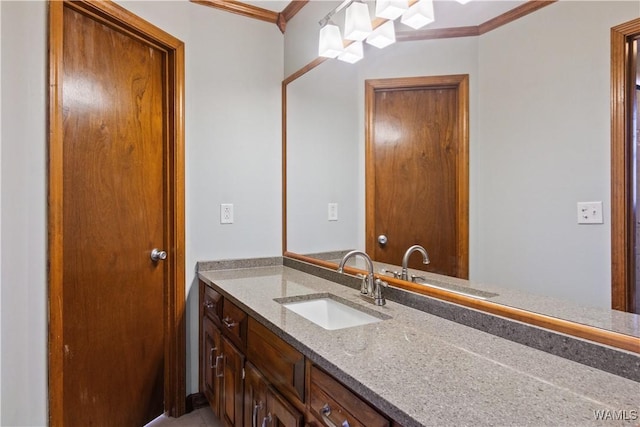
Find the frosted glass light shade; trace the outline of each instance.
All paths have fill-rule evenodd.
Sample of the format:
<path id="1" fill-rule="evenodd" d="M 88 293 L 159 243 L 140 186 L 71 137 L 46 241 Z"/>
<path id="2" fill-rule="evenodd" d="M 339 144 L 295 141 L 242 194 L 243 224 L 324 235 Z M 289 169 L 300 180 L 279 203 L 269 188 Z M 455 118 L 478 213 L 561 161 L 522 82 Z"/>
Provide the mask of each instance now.
<path id="1" fill-rule="evenodd" d="M 395 34 L 394 22 L 390 20 L 384 23 L 376 28 L 366 40 L 367 43 L 372 45 L 378 48 L 383 48 L 392 44 L 396 41 Z"/>
<path id="2" fill-rule="evenodd" d="M 331 58 L 335 58 L 343 52 L 344 48 L 339 26 L 332 24 L 328 24 L 321 28 L 319 38 L 319 56 Z"/>
<path id="3" fill-rule="evenodd" d="M 465 4 L 471 1 L 472 0 L 456 0 L 457 2 L 461 4 Z"/>
<path id="4" fill-rule="evenodd" d="M 404 24 L 414 29 L 418 29 L 434 21 L 435 19 L 434 15 L 433 0 L 420 0 L 412 5 L 403 15 L 401 21 Z"/>
<path id="5" fill-rule="evenodd" d="M 394 20 L 401 16 L 408 8 L 408 0 L 376 0 L 376 16 L 381 18 L 385 18 L 390 20 Z"/>
<path id="6" fill-rule="evenodd" d="M 356 41 L 345 47 L 343 52 L 338 57 L 338 59 L 352 64 L 359 61 L 363 58 L 363 43 L 360 41 Z"/>
<path id="7" fill-rule="evenodd" d="M 366 4 L 359 2 L 353 2 L 346 10 L 344 38 L 348 40 L 362 41 L 371 33 L 372 29 L 368 6 Z"/>

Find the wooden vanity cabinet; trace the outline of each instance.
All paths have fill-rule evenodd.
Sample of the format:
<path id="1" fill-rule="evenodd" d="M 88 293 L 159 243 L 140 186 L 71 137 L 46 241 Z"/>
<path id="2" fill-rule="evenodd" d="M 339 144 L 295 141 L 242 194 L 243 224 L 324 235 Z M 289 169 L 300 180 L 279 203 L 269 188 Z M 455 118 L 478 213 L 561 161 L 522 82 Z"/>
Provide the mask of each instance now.
<path id="1" fill-rule="evenodd" d="M 226 427 L 317 427 L 338 425 L 373 427 L 387 427 L 391 425 L 388 419 L 338 381 L 306 359 L 300 352 L 200 280 L 200 337 L 200 390 L 206 397 L 213 411 Z"/>
<path id="2" fill-rule="evenodd" d="M 255 366 L 248 362 L 245 367 L 245 382 L 244 427 L 301 427 L 303 420 L 303 414 L 294 407 L 271 386 L 266 379 Z"/>
<path id="3" fill-rule="evenodd" d="M 240 333 L 240 322 L 230 328 L 225 324 L 223 314 L 224 297 L 217 292 L 200 281 L 200 337 L 200 391 L 204 394 L 216 416 L 228 427 L 241 427 L 243 422 L 243 382 L 244 354 L 233 344 L 240 338 L 246 339 L 246 332 L 243 337 Z M 243 324 L 246 331 L 246 317 Z M 234 323 L 227 318 L 229 324 Z M 240 342 L 243 349 L 245 343 Z"/>
<path id="4" fill-rule="evenodd" d="M 309 407 L 314 417 L 325 425 L 348 425 L 352 427 L 390 427 L 390 422 L 368 404 L 328 374 L 315 366 L 311 366 L 310 377 L 310 390 Z"/>
<path id="5" fill-rule="evenodd" d="M 213 323 L 209 317 L 205 316 L 201 320 L 202 330 L 201 334 L 200 371 L 200 390 L 204 394 L 216 416 L 220 416 L 220 400 L 221 385 L 220 378 L 217 373 L 219 357 L 222 350 L 222 340 L 220 331 Z"/>
<path id="6" fill-rule="evenodd" d="M 220 362 L 222 366 L 220 369 L 221 373 L 220 412 L 219 416 L 227 427 L 241 427 L 243 424 L 244 380 L 243 382 L 245 357 L 231 342 L 226 336 L 222 336 L 222 350 Z"/>

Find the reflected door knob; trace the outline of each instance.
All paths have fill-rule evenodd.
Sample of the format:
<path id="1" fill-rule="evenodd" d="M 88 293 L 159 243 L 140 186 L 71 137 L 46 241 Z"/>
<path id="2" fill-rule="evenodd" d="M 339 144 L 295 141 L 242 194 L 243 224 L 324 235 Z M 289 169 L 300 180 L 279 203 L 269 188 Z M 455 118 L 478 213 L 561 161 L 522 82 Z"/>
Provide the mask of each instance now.
<path id="1" fill-rule="evenodd" d="M 383 246 L 387 243 L 388 240 L 386 235 L 382 234 L 383 235 L 379 235 L 377 239 L 379 244 Z"/>
<path id="2" fill-rule="evenodd" d="M 156 262 L 167 259 L 167 255 L 166 251 L 157 249 L 158 248 L 154 248 L 151 252 L 150 257 L 152 261 Z"/>

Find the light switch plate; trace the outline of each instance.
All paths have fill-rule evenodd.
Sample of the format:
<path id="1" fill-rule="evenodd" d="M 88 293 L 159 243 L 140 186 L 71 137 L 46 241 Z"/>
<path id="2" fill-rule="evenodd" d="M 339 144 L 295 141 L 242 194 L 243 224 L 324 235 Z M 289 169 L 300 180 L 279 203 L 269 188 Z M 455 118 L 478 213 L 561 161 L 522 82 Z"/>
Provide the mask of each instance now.
<path id="1" fill-rule="evenodd" d="M 601 201 L 594 202 L 577 202 L 577 212 L 578 224 L 603 224 L 603 210 Z"/>

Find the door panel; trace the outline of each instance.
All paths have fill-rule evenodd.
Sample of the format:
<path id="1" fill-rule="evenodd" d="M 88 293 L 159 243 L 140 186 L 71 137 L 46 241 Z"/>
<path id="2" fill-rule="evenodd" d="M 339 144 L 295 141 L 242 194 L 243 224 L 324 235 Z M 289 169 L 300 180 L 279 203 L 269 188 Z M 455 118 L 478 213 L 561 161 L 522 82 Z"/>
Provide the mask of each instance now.
<path id="1" fill-rule="evenodd" d="M 243 376 L 242 372 L 244 364 L 244 357 L 227 338 L 222 336 L 223 360 L 223 371 L 222 384 L 223 396 L 221 404 L 222 419 L 226 427 L 241 427 L 243 424 Z"/>
<path id="2" fill-rule="evenodd" d="M 466 146 L 464 119 L 460 111 L 462 101 L 459 86 L 440 83 L 431 85 L 423 79 L 412 83 L 405 79 L 400 80 L 396 86 L 393 79 L 383 82 L 369 81 L 368 99 L 367 176 L 367 250 L 376 261 L 399 265 L 407 248 L 415 244 L 423 245 L 429 254 L 431 264 L 423 266 L 421 255 L 415 254 L 409 262 L 410 267 L 441 274 L 466 278 L 468 273 L 468 196 Z M 380 234 L 387 237 L 387 244 L 379 244 L 377 238 Z M 372 87 L 379 82 L 383 87 Z"/>
<path id="3" fill-rule="evenodd" d="M 109 425 L 130 426 L 143 425 L 163 412 L 164 354 L 164 306 L 166 274 L 164 263 L 150 261 L 151 248 L 166 248 L 165 224 L 166 188 L 164 169 L 166 95 L 164 83 L 163 53 L 135 38 L 111 28 L 76 10 L 64 8 L 64 59 L 62 97 L 64 119 L 63 152 L 63 334 L 64 354 L 63 401 L 65 426 Z"/>

